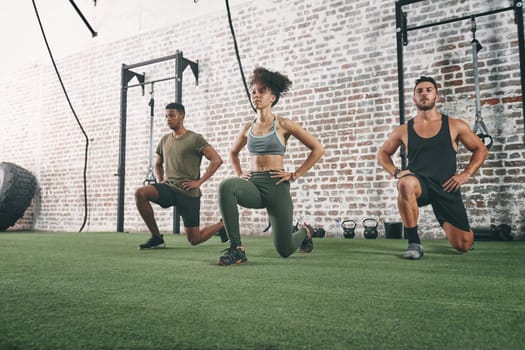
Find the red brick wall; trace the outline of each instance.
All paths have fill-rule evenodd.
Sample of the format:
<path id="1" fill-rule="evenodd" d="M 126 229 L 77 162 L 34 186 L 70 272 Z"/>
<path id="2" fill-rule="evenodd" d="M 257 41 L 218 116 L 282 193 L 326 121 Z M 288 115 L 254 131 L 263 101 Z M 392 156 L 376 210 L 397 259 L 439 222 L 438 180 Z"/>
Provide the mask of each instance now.
<path id="1" fill-rule="evenodd" d="M 336 218 L 348 218 L 360 222 L 367 217 L 378 218 L 381 236 L 383 221 L 398 221 L 395 184 L 377 163 L 375 155 L 392 128 L 399 123 L 394 1 L 291 1 L 254 2 L 231 8 L 246 76 L 259 64 L 288 74 L 293 83 L 291 91 L 275 108 L 276 114 L 296 120 L 320 139 L 327 154 L 310 172 L 292 186 L 297 216 L 331 231 Z M 59 67 L 73 104 L 90 139 L 88 166 L 88 231 L 112 231 L 116 230 L 119 141 L 120 69 L 122 63 L 132 64 L 182 51 L 187 59 L 199 62 L 199 83 L 197 87 L 189 68 L 185 71 L 182 94 L 187 110 L 186 127 L 204 134 L 226 161 L 213 178 L 203 186 L 202 222 L 206 224 L 218 220 L 216 188 L 223 178 L 234 175 L 228 161 L 228 150 L 241 124 L 254 117 L 241 82 L 226 14 L 215 14 L 109 44 L 102 44 L 58 61 Z M 15 228 L 57 231 L 77 231 L 82 223 L 84 211 L 82 174 L 85 140 L 64 98 L 51 65 L 35 65 L 1 78 L 6 88 L 0 101 L 3 136 L 0 142 L 0 160 L 14 162 L 34 172 L 41 185 L 38 203 Z M 523 201 L 525 177 L 522 105 L 517 35 L 512 11 L 478 18 L 477 37 L 484 47 L 479 56 L 483 118 L 496 140 L 486 164 L 462 190 L 473 227 L 509 223 L 515 233 L 523 234 L 525 222 Z M 440 109 L 473 125 L 475 112 L 470 23 L 466 21 L 409 32 L 409 45 L 404 48 L 406 113 L 408 117 L 414 112 L 411 97 L 414 80 L 424 74 L 433 76 L 440 82 L 442 99 Z M 149 120 L 149 88 L 143 97 L 139 88 L 129 88 L 128 98 L 125 219 L 125 231 L 146 231 L 145 227 L 134 206 L 133 192 L 145 178 L 148 164 Z M 410 25 L 418 25 L 454 16 L 458 17 L 501 7 L 501 1 L 446 1 L 440 7 L 426 2 L 405 7 Z M 174 81 L 155 83 L 155 115 L 154 144 L 166 131 L 162 107 L 174 98 Z M 242 234 L 260 234 L 267 223 L 265 211 L 242 209 Z M 443 237 L 430 208 L 422 208 L 420 221 L 421 231 L 425 237 Z M 150 80 L 173 76 L 173 61 L 136 69 Z M 290 169 L 297 168 L 308 153 L 295 139 L 288 146 L 287 161 Z M 157 209 L 156 213 L 162 231 L 171 231 L 171 210 Z M 459 170 L 468 162 L 468 154 L 461 148 Z M 358 225 L 357 235 L 362 236 L 362 225 Z"/>

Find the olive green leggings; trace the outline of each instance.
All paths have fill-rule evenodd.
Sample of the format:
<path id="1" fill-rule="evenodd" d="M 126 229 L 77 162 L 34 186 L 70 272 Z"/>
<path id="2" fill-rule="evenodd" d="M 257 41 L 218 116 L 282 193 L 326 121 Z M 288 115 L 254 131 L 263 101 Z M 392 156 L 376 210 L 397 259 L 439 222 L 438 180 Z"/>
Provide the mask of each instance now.
<path id="1" fill-rule="evenodd" d="M 292 234 L 293 216 L 293 204 L 291 199 L 289 182 L 285 181 L 278 185 L 274 184 L 279 180 L 271 178 L 268 171 L 262 172 L 252 172 L 252 177 L 248 180 L 237 177 L 223 180 L 219 187 L 219 205 L 222 218 L 232 246 L 237 246 L 241 244 L 239 225 L 239 214 L 238 205 L 243 207 L 257 209 L 266 208 L 271 223 L 273 243 L 278 253 L 283 257 L 288 257 L 296 251 L 306 236 L 306 229 L 302 228 Z"/>

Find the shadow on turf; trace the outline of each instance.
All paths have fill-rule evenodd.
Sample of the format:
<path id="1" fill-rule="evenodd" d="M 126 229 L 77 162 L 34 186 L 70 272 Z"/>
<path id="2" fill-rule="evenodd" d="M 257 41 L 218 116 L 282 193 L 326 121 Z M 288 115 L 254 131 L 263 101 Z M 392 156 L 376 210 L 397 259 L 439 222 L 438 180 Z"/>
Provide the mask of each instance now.
<path id="1" fill-rule="evenodd" d="M 434 248 L 425 249 L 425 253 L 437 254 L 446 255 L 461 255 L 466 254 L 469 252 L 465 253 L 461 252 L 454 249 L 450 247 L 432 247 Z"/>
<path id="2" fill-rule="evenodd" d="M 377 255 L 388 256 L 392 256 L 400 259 L 407 260 L 403 256 L 404 249 L 397 250 L 395 249 L 391 250 L 377 249 L 362 249 L 360 250 L 352 250 L 347 253 L 352 254 L 356 254 L 370 256 Z M 424 252 L 425 254 L 448 255 L 462 255 L 468 253 L 463 253 L 456 250 L 450 247 L 432 247 L 428 248 L 425 248 Z"/>
<path id="3" fill-rule="evenodd" d="M 165 246 L 167 247 L 158 248 L 140 249 L 139 247 L 138 251 L 141 252 L 157 252 L 165 250 L 170 250 L 181 249 L 181 247 L 171 246 Z"/>

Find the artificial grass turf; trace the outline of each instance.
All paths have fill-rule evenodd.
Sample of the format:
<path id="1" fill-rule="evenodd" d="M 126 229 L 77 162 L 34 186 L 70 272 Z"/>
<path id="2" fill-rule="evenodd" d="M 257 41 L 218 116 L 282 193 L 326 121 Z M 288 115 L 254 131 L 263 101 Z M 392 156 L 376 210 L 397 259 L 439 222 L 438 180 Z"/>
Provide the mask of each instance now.
<path id="1" fill-rule="evenodd" d="M 425 257 L 417 262 L 399 258 L 407 243 L 402 240 L 314 239 L 315 246 L 312 254 L 295 254 L 286 260 L 277 256 L 269 237 L 243 237 L 248 259 L 246 264 L 229 267 L 215 266 L 215 260 L 226 246 L 216 237 L 194 248 L 180 235 L 165 235 L 167 249 L 140 251 L 136 248 L 149 237 L 145 234 L 105 233 L 7 233 L 0 234 L 0 349 L 522 349 L 525 343 L 524 264 L 525 242 L 476 242 L 476 249 L 466 254 L 455 252 L 445 240 L 424 241 Z"/>

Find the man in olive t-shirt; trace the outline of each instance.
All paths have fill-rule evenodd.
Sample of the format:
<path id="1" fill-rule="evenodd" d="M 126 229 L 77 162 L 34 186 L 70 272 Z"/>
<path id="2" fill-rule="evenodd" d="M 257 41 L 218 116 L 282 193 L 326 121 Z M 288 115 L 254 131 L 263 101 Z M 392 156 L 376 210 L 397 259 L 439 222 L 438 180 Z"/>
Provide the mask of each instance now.
<path id="1" fill-rule="evenodd" d="M 171 132 L 162 137 L 157 147 L 154 169 L 157 183 L 146 185 L 137 189 L 135 193 L 136 207 L 152 235 L 146 243 L 140 245 L 138 249 L 147 249 L 164 247 L 164 241 L 156 222 L 151 202 L 155 203 L 164 208 L 176 206 L 184 222 L 184 231 L 189 242 L 193 245 L 200 244 L 219 232 L 223 243 L 227 238 L 222 220 L 200 230 L 200 201 L 201 193 L 200 186 L 212 176 L 221 165 L 223 161 L 214 148 L 200 135 L 184 127 L 185 109 L 183 105 L 178 103 L 169 103 L 166 107 L 166 119 Z M 204 174 L 200 174 L 201 161 L 203 156 L 209 160 L 209 164 Z"/>

